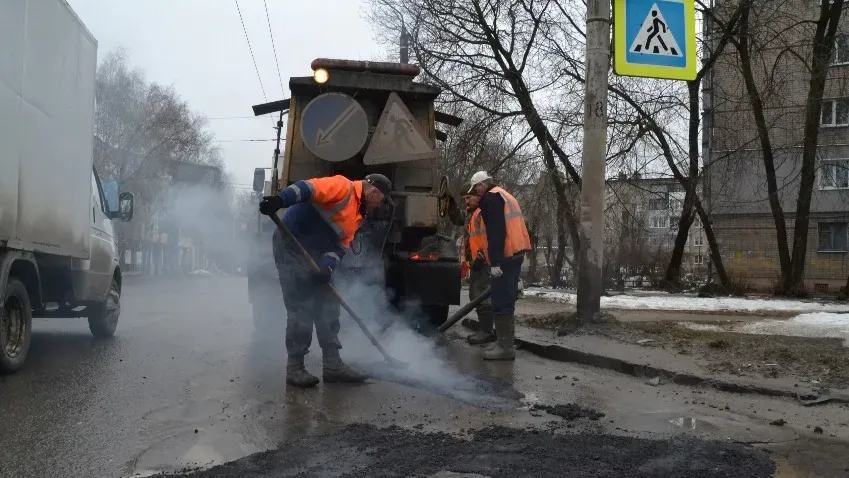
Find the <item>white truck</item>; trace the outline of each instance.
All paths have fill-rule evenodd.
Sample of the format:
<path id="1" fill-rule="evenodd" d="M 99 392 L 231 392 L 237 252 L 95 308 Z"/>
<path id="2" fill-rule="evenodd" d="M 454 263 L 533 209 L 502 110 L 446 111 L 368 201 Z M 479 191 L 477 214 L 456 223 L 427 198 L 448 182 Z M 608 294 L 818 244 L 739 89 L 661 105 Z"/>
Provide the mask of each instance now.
<path id="1" fill-rule="evenodd" d="M 29 349 L 33 317 L 87 317 L 91 332 L 100 338 L 113 335 L 117 326 L 122 279 L 114 237 L 113 219 L 131 220 L 133 209 L 133 194 L 121 193 L 117 212 L 109 209 L 93 160 L 97 42 L 65 0 L 1 0 L 0 5 L 0 185 L 0 369 L 0 373 L 12 373 L 22 368 Z"/>

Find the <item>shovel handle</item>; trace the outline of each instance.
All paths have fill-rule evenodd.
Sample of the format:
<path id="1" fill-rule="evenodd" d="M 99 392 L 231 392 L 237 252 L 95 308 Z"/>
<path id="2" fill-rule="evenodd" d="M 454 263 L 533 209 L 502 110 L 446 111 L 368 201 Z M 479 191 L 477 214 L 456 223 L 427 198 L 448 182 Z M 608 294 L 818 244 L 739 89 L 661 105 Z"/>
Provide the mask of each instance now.
<path id="1" fill-rule="evenodd" d="M 400 363 L 388 354 L 370 332 L 360 317 L 356 314 L 342 297 L 332 283 L 326 284 L 340 304 L 353 319 L 357 324 L 369 340 L 384 358 L 387 362 L 394 363 Z M 285 226 L 280 218 L 276 213 L 268 215 L 280 231 L 281 230 L 290 241 L 296 245 L 299 251 L 314 272 L 320 272 L 319 267 L 303 246 L 289 229 Z"/>

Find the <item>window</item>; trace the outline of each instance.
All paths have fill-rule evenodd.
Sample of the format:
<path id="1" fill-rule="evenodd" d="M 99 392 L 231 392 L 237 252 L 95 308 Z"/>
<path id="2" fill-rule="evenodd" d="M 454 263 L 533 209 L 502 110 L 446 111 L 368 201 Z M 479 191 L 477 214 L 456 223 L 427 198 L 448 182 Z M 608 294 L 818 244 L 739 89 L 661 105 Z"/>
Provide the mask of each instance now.
<path id="1" fill-rule="evenodd" d="M 655 216 L 651 218 L 651 228 L 656 229 L 668 229 L 668 224 L 666 216 Z"/>
<path id="2" fill-rule="evenodd" d="M 821 125 L 828 127 L 849 126 L 849 99 L 832 99 L 832 100 L 823 100 L 821 115 Z"/>
<path id="3" fill-rule="evenodd" d="M 693 237 L 693 245 L 699 247 L 703 246 L 704 244 L 703 238 L 702 235 L 697 233 Z"/>
<path id="4" fill-rule="evenodd" d="M 678 225 L 678 217 L 673 216 L 669 216 L 669 228 L 672 229 L 676 229 L 677 231 Z"/>
<path id="5" fill-rule="evenodd" d="M 654 198 L 649 201 L 649 210 L 658 211 L 663 211 L 667 210 L 669 206 L 669 202 L 668 198 L 664 197 L 665 198 Z"/>
<path id="6" fill-rule="evenodd" d="M 818 224 L 818 252 L 847 252 L 847 243 L 849 239 L 849 234 L 847 234 L 847 222 L 822 222 Z"/>
<path id="7" fill-rule="evenodd" d="M 849 189 L 849 159 L 843 159 L 839 160 L 822 160 L 820 168 L 820 189 Z"/>
<path id="8" fill-rule="evenodd" d="M 849 64 L 849 35 L 844 34 L 840 34 L 835 36 L 835 42 L 834 51 L 832 57 L 832 64 L 835 65 Z"/>
<path id="9" fill-rule="evenodd" d="M 696 265 L 700 265 L 704 263 L 704 258 L 702 254 L 695 254 L 693 257 L 693 264 Z"/>

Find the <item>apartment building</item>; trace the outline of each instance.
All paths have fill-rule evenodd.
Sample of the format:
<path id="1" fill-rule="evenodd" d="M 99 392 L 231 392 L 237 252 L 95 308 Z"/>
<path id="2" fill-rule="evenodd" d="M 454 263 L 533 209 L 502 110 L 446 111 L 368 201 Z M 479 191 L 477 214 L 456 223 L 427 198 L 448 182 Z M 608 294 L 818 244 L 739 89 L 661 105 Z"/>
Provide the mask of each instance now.
<path id="1" fill-rule="evenodd" d="M 605 258 L 607 275 L 617 272 L 626 277 L 643 276 L 662 277 L 668 265 L 678 232 L 678 224 L 684 201 L 685 193 L 679 182 L 673 178 L 647 178 L 637 175 L 629 178 L 621 174 L 617 179 L 608 181 L 605 205 Z M 698 281 L 705 279 L 708 273 L 709 248 L 700 222 L 696 219 L 690 229 L 682 263 L 682 276 Z"/>
<path id="2" fill-rule="evenodd" d="M 705 184 L 707 202 L 725 265 L 729 272 L 748 279 L 754 287 L 767 291 L 774 286 L 780 274 L 776 229 L 769 199 L 763 147 L 758 135 L 753 111 L 742 73 L 738 49 L 729 44 L 703 83 Z M 779 199 L 787 221 L 788 239 L 792 248 L 804 137 L 804 115 L 809 88 L 812 43 L 816 26 L 813 21 L 819 16 L 820 2 L 812 0 L 756 0 L 749 23 L 752 47 L 750 51 L 754 80 L 763 102 L 763 108 L 773 152 Z M 825 86 L 817 151 L 817 167 L 811 209 L 804 283 L 810 291 L 833 292 L 846 283 L 849 272 L 849 129 L 849 19 L 844 11 Z M 721 18 L 727 18 L 738 3 L 734 0 L 715 0 L 714 12 Z M 706 39 L 715 45 L 720 34 L 715 24 L 705 21 Z"/>

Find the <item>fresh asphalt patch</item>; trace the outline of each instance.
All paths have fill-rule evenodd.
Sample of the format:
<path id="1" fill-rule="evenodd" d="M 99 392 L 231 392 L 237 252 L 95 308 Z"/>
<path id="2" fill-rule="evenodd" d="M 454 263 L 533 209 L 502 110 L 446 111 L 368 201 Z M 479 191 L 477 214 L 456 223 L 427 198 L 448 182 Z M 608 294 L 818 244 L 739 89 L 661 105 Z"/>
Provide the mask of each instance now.
<path id="1" fill-rule="evenodd" d="M 443 433 L 423 433 L 396 427 L 380 428 L 370 425 L 350 425 L 326 434 L 284 443 L 280 448 L 255 454 L 211 469 L 168 476 L 200 478 L 303 477 L 329 476 L 340 477 L 393 477 L 426 476 L 442 472 L 474 474 L 492 477 L 562 476 L 579 477 L 729 477 L 771 477 L 774 471 L 774 464 L 763 452 L 743 445 L 713 441 L 705 441 L 682 436 L 661 440 L 588 433 L 562 434 L 546 431 L 491 427 L 479 431 L 467 439 Z"/>

